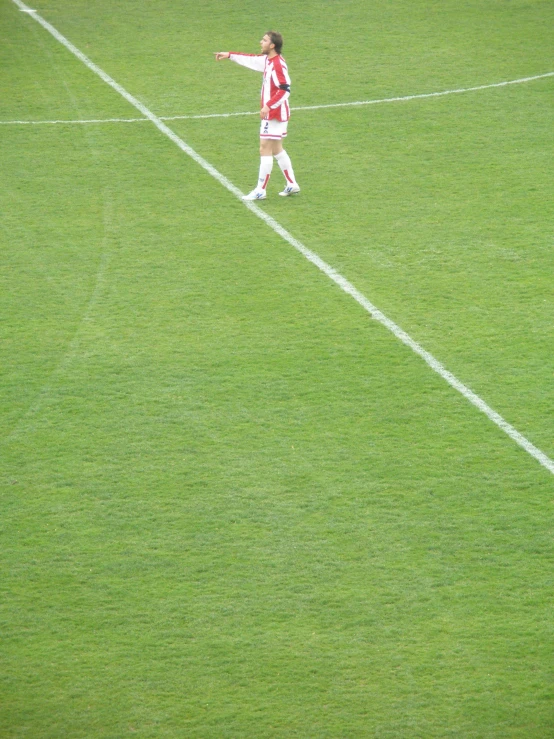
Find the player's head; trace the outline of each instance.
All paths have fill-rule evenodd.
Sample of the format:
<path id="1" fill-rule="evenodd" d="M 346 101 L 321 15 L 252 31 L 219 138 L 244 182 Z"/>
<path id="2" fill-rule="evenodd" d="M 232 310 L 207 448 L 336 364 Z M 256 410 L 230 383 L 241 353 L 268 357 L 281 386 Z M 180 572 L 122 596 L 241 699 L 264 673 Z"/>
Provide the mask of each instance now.
<path id="1" fill-rule="evenodd" d="M 283 38 L 281 34 L 275 31 L 267 31 L 260 42 L 261 49 L 263 54 L 269 54 L 273 50 L 276 54 L 280 54 L 282 49 L 283 43 Z"/>

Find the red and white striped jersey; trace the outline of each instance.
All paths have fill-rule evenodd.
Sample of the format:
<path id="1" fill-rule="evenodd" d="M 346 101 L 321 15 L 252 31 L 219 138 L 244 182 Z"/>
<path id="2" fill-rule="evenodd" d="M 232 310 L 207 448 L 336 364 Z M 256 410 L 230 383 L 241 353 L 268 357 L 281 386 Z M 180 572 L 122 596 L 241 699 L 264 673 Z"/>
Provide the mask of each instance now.
<path id="1" fill-rule="evenodd" d="M 261 94 L 261 107 L 266 105 L 271 109 L 267 118 L 271 120 L 288 121 L 290 117 L 290 108 L 288 103 L 291 83 L 286 62 L 280 54 L 270 58 L 266 55 L 255 55 L 231 52 L 229 59 L 252 70 L 264 73 Z"/>

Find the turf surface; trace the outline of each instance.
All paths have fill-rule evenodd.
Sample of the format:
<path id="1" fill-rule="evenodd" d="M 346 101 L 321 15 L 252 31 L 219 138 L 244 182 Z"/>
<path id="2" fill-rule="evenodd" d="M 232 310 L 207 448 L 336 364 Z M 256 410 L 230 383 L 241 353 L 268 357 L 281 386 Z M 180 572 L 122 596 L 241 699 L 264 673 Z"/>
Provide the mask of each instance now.
<path id="1" fill-rule="evenodd" d="M 554 735 L 552 676 L 552 476 L 147 122 L 127 124 L 1 125 L 3 278 L 0 375 L 2 519 L 2 666 L 0 734 L 7 737 L 540 737 Z M 280 175 L 276 169 L 264 209 L 338 270 L 544 452 L 553 458 L 552 319 L 552 77 L 523 84 L 422 100 L 293 113 L 288 146 L 303 191 L 297 198 L 276 198 Z M 259 77 L 245 69 L 211 60 L 210 52 L 228 47 L 255 51 L 260 34 L 273 25 L 284 32 L 296 106 L 383 98 L 476 86 L 550 72 L 554 13 L 550 2 L 326 2 L 282 3 L 269 11 L 252 2 L 186 4 L 47 0 L 32 7 L 156 114 L 169 116 L 256 110 Z M 137 112 L 11 2 L 0 0 L 0 122 L 137 117 Z M 245 192 L 253 186 L 257 170 L 257 118 L 173 121 L 171 128 Z"/>

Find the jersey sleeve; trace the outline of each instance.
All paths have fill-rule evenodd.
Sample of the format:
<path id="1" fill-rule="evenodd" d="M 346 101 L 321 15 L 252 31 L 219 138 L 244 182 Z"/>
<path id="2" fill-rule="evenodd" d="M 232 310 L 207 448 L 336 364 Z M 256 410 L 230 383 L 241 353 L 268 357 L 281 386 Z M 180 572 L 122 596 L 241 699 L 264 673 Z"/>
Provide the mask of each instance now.
<path id="1" fill-rule="evenodd" d="M 230 52 L 229 59 L 242 66 L 246 67 L 255 71 L 264 72 L 266 59 L 266 55 L 253 55 L 234 52 Z"/>
<path id="2" fill-rule="evenodd" d="M 280 59 L 276 58 L 273 65 L 272 76 L 276 88 L 275 92 L 267 103 L 268 107 L 273 109 L 277 108 L 285 102 L 290 96 L 290 79 L 286 67 L 283 66 Z"/>

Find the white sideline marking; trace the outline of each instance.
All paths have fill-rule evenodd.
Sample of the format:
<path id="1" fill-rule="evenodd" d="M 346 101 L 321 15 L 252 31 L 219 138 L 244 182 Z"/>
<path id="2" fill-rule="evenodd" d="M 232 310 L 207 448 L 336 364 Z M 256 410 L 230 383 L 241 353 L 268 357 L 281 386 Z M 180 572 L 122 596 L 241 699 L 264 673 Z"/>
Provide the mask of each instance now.
<path id="1" fill-rule="evenodd" d="M 249 210 L 262 220 L 272 229 L 348 294 L 374 318 L 389 330 L 403 343 L 422 358 L 432 370 L 438 374 L 450 385 L 481 411 L 513 440 L 550 472 L 554 475 L 554 462 L 543 452 L 535 446 L 484 401 L 460 381 L 395 323 L 377 308 L 344 277 L 317 255 L 296 239 L 274 219 L 254 203 L 241 200 Z M 158 117 L 114 80 L 37 13 L 32 13 L 32 17 L 91 70 L 115 90 L 157 127 L 164 134 L 237 198 L 242 199 L 243 193 L 231 182 L 178 136 Z M 21 9 L 26 9 L 26 5 L 20 0 L 12 0 Z"/>
<path id="2" fill-rule="evenodd" d="M 466 88 L 462 88 L 436 92 L 397 97 L 340 103 L 306 106 L 290 107 L 292 111 L 315 110 L 333 108 L 364 106 L 394 102 L 410 101 L 417 99 L 430 98 L 494 88 L 523 83 L 554 76 L 554 71 L 543 74 L 512 80 Z M 22 125 L 57 124 L 87 124 L 110 123 L 128 123 L 143 122 L 149 120 L 148 118 L 111 118 L 109 119 L 75 120 L 9 121 L 0 121 L 0 125 L 13 125 L 18 124 Z M 160 121 L 188 120 L 235 117 L 240 116 L 259 116 L 259 112 L 238 112 L 194 115 L 158 116 Z"/>

